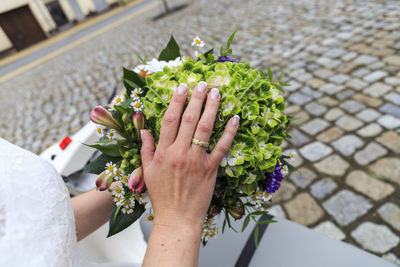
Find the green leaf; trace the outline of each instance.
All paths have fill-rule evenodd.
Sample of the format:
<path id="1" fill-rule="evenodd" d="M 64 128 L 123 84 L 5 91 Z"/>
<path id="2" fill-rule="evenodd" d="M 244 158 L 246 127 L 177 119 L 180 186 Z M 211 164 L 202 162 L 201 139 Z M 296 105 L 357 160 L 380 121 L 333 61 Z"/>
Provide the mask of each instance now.
<path id="1" fill-rule="evenodd" d="M 227 223 L 226 217 L 223 223 L 222 232 L 223 234 L 225 229 L 226 225 L 226 221 Z"/>
<path id="2" fill-rule="evenodd" d="M 118 208 L 115 204 L 109 220 L 109 231 L 107 237 L 113 236 L 114 235 L 122 231 L 128 227 L 138 219 L 139 219 L 144 212 L 145 210 L 144 206 L 135 201 L 135 205 L 134 210 L 131 214 L 124 214 L 120 213 Z M 116 212 L 118 214 L 115 216 Z"/>
<path id="3" fill-rule="evenodd" d="M 123 77 L 125 87 L 125 80 L 132 82 L 134 84 L 128 84 L 128 88 L 130 86 L 132 86 L 134 87 L 129 90 L 133 90 L 135 88 L 143 88 L 145 85 L 145 79 L 139 74 L 131 70 L 124 68 L 123 69 Z"/>
<path id="4" fill-rule="evenodd" d="M 280 75 L 278 81 L 280 82 L 283 75 L 283 69 L 281 69 Z"/>
<path id="5" fill-rule="evenodd" d="M 97 144 L 92 145 L 84 144 L 85 145 L 96 149 L 100 151 L 104 154 L 108 156 L 115 157 L 120 157 L 120 154 L 118 145 L 116 144 L 103 145 Z"/>
<path id="6" fill-rule="evenodd" d="M 273 75 L 271 70 L 269 66 L 268 68 L 268 77 L 269 81 L 272 81 L 273 79 Z"/>
<path id="7" fill-rule="evenodd" d="M 258 224 L 267 224 L 276 222 L 278 221 L 272 220 L 261 220 L 256 223 Z"/>
<path id="8" fill-rule="evenodd" d="M 231 49 L 230 48 L 230 46 L 232 42 L 237 31 L 234 31 L 229 38 L 227 42 L 227 50 Z"/>
<path id="9" fill-rule="evenodd" d="M 242 230 L 241 229 L 242 233 L 247 227 L 250 221 L 250 218 L 251 214 L 248 214 L 245 219 L 243 223 Z"/>
<path id="10" fill-rule="evenodd" d="M 258 247 L 259 237 L 259 228 L 257 224 L 254 230 L 254 239 L 256 247 Z"/>
<path id="11" fill-rule="evenodd" d="M 83 170 L 83 173 L 88 173 L 99 174 L 105 170 L 106 163 L 111 161 L 111 162 L 115 163 L 121 160 L 123 158 L 121 157 L 113 157 L 102 154 L 103 155 L 101 155 L 93 161 L 88 164 Z"/>
<path id="12" fill-rule="evenodd" d="M 268 213 L 268 211 L 256 211 L 250 214 L 255 215 L 257 216 L 258 215 L 263 215 Z"/>
<path id="13" fill-rule="evenodd" d="M 146 64 L 147 60 L 147 57 L 143 58 L 137 53 L 135 51 L 135 54 L 138 58 L 143 64 Z"/>
<path id="14" fill-rule="evenodd" d="M 180 53 L 180 49 L 173 36 L 171 34 L 171 37 L 167 45 L 162 51 L 159 56 L 158 60 L 163 60 L 165 61 L 174 60 L 179 57 L 181 56 Z"/>

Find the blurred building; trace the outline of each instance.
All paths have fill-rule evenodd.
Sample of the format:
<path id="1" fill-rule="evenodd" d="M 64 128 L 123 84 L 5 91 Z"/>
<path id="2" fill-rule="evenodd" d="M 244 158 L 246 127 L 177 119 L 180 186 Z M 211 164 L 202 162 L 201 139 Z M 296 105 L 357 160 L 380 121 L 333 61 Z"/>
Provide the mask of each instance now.
<path id="1" fill-rule="evenodd" d="M 56 32 L 70 27 L 77 22 L 84 20 L 88 16 L 104 11 L 113 5 L 118 4 L 119 0 L 0 0 L 0 54 L 4 54 L 13 51 L 17 51 L 36 43 L 46 38 Z"/>

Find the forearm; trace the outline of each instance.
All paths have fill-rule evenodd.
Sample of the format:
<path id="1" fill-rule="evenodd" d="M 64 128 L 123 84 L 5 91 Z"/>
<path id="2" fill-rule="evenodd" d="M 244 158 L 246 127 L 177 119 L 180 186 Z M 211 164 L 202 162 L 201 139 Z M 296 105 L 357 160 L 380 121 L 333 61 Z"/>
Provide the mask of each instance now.
<path id="1" fill-rule="evenodd" d="M 201 235 L 201 227 L 190 225 L 180 227 L 176 227 L 167 225 L 157 225 L 155 224 L 152 229 L 142 267 L 151 267 L 155 266 L 160 267 L 177 267 L 181 266 L 188 267 L 193 267 L 197 266 Z"/>
<path id="2" fill-rule="evenodd" d="M 104 224 L 108 220 L 112 210 L 113 205 L 112 196 L 110 192 L 106 191 L 99 191 L 93 190 L 88 192 L 72 198 L 71 200 L 74 211 L 76 230 L 77 239 L 78 241 L 84 238 Z"/>

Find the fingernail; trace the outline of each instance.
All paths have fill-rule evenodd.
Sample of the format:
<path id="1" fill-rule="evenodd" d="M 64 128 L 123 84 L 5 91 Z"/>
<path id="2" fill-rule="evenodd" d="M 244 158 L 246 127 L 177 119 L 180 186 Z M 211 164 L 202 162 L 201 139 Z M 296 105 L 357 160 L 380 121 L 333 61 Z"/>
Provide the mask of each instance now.
<path id="1" fill-rule="evenodd" d="M 187 89 L 187 85 L 183 83 L 182 84 L 181 83 L 177 89 L 177 94 L 182 95 L 186 93 Z"/>
<path id="2" fill-rule="evenodd" d="M 198 91 L 203 93 L 203 91 L 204 93 L 207 87 L 207 83 L 203 81 L 200 81 L 197 86 L 197 89 Z"/>
<path id="3" fill-rule="evenodd" d="M 215 100 L 218 99 L 219 95 L 219 90 L 217 88 L 213 88 L 210 93 L 211 93 L 210 98 Z"/>
<path id="4" fill-rule="evenodd" d="M 143 129 L 140 130 L 141 140 L 143 140 Z"/>
<path id="5" fill-rule="evenodd" d="M 239 124 L 240 118 L 238 115 L 235 115 L 232 120 L 232 125 L 236 125 L 235 126 Z"/>

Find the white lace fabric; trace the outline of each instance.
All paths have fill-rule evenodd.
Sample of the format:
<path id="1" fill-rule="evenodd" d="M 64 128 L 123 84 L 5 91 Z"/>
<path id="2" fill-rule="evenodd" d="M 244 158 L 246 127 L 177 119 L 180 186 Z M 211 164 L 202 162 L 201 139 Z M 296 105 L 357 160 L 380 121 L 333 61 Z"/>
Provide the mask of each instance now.
<path id="1" fill-rule="evenodd" d="M 61 177 L 51 165 L 34 154 L 13 145 L 0 138 L 0 261 L 0 266 L 81 266 L 81 262 L 77 248 L 74 217 L 73 211 L 67 190 Z"/>

